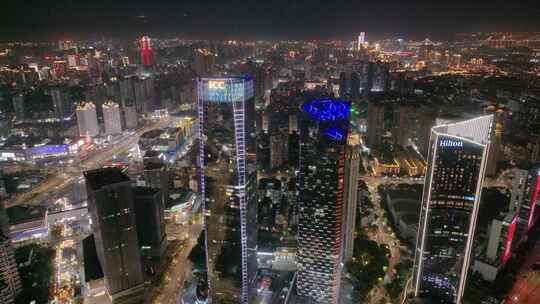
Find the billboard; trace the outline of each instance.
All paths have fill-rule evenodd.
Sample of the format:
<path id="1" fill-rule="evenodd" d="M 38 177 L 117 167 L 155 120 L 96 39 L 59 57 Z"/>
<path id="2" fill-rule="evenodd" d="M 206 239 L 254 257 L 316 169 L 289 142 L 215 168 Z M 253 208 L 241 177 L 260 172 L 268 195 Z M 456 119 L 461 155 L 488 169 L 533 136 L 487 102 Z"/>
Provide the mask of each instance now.
<path id="1" fill-rule="evenodd" d="M 205 101 L 224 103 L 227 102 L 233 102 L 246 100 L 253 97 L 253 80 L 249 77 L 232 77 L 228 78 L 203 78 L 199 83 L 199 92 L 202 92 L 200 97 Z"/>

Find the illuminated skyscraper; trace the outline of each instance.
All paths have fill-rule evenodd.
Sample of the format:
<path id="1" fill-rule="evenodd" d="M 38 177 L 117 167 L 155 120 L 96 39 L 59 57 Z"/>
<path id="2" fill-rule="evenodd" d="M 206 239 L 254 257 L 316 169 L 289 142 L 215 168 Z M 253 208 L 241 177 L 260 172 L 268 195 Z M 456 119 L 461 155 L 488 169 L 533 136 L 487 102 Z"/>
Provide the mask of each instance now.
<path id="1" fill-rule="evenodd" d="M 102 105 L 104 123 L 105 125 L 105 134 L 110 135 L 114 135 L 122 133 L 121 118 L 120 108 L 118 104 L 111 101 L 109 101 Z"/>
<path id="2" fill-rule="evenodd" d="M 88 136 L 93 137 L 99 135 L 99 127 L 97 119 L 96 107 L 95 107 L 94 103 L 90 102 L 86 102 L 81 104 L 76 108 L 76 112 L 77 120 L 79 131 L 80 136 Z"/>
<path id="3" fill-rule="evenodd" d="M 356 218 L 358 194 L 358 181 L 360 161 L 360 136 L 357 134 L 349 134 L 347 141 L 345 165 L 345 177 L 343 215 L 343 234 L 342 238 L 343 242 L 343 262 L 349 261 L 353 255 Z"/>
<path id="4" fill-rule="evenodd" d="M 346 147 L 349 124 L 349 103 L 341 100 L 319 99 L 302 104 L 303 115 L 300 124 L 300 168 L 298 205 L 299 211 L 298 240 L 298 249 L 297 258 L 298 266 L 297 291 L 299 295 L 308 298 L 316 303 L 338 303 L 338 293 L 341 279 L 342 227 L 342 216 L 345 192 L 345 177 Z"/>
<path id="5" fill-rule="evenodd" d="M 357 50 L 361 50 L 365 43 L 365 32 L 361 32 L 358 37 Z"/>
<path id="6" fill-rule="evenodd" d="M 204 201 L 205 226 L 209 295 L 209 303 L 219 303 L 224 299 L 232 299 L 243 304 L 252 303 L 250 285 L 257 271 L 256 250 L 256 215 L 257 211 L 256 188 L 256 148 L 254 95 L 252 79 L 247 77 L 228 77 L 226 78 L 199 78 L 198 83 L 198 102 L 200 150 L 199 159 L 201 166 L 201 190 Z"/>
<path id="7" fill-rule="evenodd" d="M 144 36 L 140 39 L 140 43 L 141 61 L 142 65 L 146 67 L 152 67 L 154 64 L 154 53 L 151 46 L 151 41 L 149 37 L 148 36 Z"/>
<path id="8" fill-rule="evenodd" d="M 413 272 L 413 280 L 415 296 L 434 299 L 440 303 L 462 303 L 463 294 L 465 289 L 482 189 L 486 166 L 493 116 L 489 115 L 461 122 L 432 127 L 428 160 L 428 173 L 425 180 Z"/>

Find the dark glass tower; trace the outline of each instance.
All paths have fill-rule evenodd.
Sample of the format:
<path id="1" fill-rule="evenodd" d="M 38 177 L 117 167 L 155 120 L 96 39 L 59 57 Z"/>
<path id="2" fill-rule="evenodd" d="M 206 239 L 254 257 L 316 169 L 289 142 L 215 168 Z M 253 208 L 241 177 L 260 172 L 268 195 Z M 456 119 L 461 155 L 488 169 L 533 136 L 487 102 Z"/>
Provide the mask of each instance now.
<path id="1" fill-rule="evenodd" d="M 137 234 L 133 192 L 130 179 L 119 168 L 104 168 L 84 172 L 87 187 L 88 199 L 88 207 L 91 217 L 98 258 L 104 273 L 106 289 L 113 303 L 119 303 L 125 300 L 141 296 L 144 289 L 140 252 Z"/>
<path id="2" fill-rule="evenodd" d="M 209 302 L 220 303 L 222 299 L 232 299 L 241 303 L 251 303 L 250 283 L 257 273 L 256 248 L 257 215 L 256 184 L 256 153 L 255 114 L 252 79 L 245 77 L 229 77 L 227 78 L 203 78 L 198 80 L 198 107 L 200 140 L 201 189 L 204 201 L 207 263 L 208 272 Z"/>
<path id="3" fill-rule="evenodd" d="M 298 251 L 298 268 L 297 289 L 299 295 L 308 298 L 316 303 L 337 303 L 340 282 L 342 245 L 342 213 L 344 200 L 346 147 L 349 122 L 349 103 L 341 100 L 323 99 L 318 99 L 302 104 L 303 113 L 300 122 L 300 167 L 298 204 L 299 208 Z"/>
<path id="4" fill-rule="evenodd" d="M 162 199 L 162 194 L 159 189 L 146 187 L 136 187 L 133 189 L 134 193 L 134 205 L 136 216 L 137 229 L 139 245 L 141 248 L 141 254 L 144 256 L 149 256 L 162 257 L 167 245 L 166 238 L 166 234 L 164 218 L 164 211 Z"/>
<path id="5" fill-rule="evenodd" d="M 432 127 L 428 160 L 428 172 L 425 181 L 415 256 L 413 281 L 416 296 L 433 299 L 439 303 L 461 303 L 466 283 L 480 200 L 489 146 L 489 137 L 493 116 L 483 116 L 478 118 L 457 123 Z"/>

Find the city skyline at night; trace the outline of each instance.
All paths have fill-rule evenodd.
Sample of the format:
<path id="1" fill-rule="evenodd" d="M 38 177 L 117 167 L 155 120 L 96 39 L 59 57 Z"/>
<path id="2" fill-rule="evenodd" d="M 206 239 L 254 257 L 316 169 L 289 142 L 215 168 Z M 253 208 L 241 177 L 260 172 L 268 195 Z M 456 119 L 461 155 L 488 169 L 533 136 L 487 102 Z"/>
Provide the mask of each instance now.
<path id="1" fill-rule="evenodd" d="M 9 1 L 0 5 L 0 300 L 7 304 L 430 304 L 540 304 L 540 21 L 540 1 L 332 1 L 167 1 Z"/>

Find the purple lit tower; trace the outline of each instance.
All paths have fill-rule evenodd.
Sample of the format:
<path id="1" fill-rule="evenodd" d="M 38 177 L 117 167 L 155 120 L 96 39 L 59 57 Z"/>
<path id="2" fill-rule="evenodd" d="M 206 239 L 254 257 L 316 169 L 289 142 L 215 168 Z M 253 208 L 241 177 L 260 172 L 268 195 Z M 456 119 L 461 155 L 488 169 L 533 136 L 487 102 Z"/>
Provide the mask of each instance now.
<path id="1" fill-rule="evenodd" d="M 203 196 L 209 295 L 208 303 L 220 303 L 225 300 L 247 304 L 253 302 L 250 284 L 257 273 L 256 246 L 256 217 L 257 211 L 256 188 L 256 163 L 255 108 L 253 94 L 253 80 L 248 77 L 228 77 L 224 78 L 198 78 L 198 103 L 200 151 L 199 158 L 201 169 L 201 192 Z"/>

